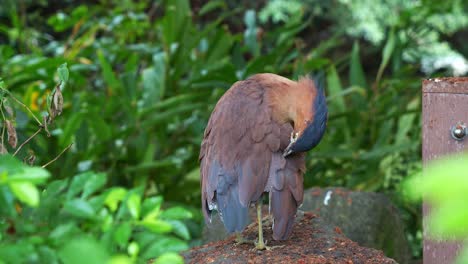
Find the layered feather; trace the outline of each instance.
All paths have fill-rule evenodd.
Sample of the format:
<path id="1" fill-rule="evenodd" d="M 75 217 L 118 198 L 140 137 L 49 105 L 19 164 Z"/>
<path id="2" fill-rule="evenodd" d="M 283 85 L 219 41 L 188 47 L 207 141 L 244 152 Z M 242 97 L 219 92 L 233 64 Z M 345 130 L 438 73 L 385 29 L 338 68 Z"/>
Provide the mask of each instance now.
<path id="1" fill-rule="evenodd" d="M 297 207 L 302 203 L 303 195 L 303 175 L 305 171 L 305 153 L 298 153 L 285 158 L 282 154 L 284 150 L 289 144 L 290 136 L 293 131 L 293 124 L 287 111 L 291 111 L 290 106 L 281 104 L 294 103 L 294 96 L 305 104 L 304 109 L 311 109 L 312 101 L 316 91 L 311 87 L 305 87 L 304 83 L 308 85 L 313 82 L 300 80 L 299 84 L 277 75 L 269 74 L 261 74 L 253 76 L 246 80 L 235 83 L 218 102 L 211 116 L 205 131 L 200 153 L 200 162 L 202 201 L 203 212 L 207 223 L 210 223 L 212 210 L 217 209 L 226 228 L 230 232 L 241 232 L 249 222 L 248 213 L 248 207 L 260 199 L 263 192 L 270 192 L 271 211 L 274 220 L 273 231 L 273 239 L 286 239 L 291 233 Z M 313 118 L 313 113 L 305 110 L 298 114 Z"/>

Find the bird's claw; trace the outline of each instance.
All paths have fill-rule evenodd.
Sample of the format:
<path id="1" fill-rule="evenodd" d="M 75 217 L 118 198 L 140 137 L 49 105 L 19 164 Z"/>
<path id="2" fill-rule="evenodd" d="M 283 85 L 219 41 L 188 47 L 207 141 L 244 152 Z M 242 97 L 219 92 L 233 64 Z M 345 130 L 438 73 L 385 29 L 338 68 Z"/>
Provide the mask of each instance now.
<path id="1" fill-rule="evenodd" d="M 267 241 L 263 242 L 263 241 L 259 242 L 254 242 L 255 248 L 252 249 L 252 251 L 259 250 L 272 250 L 278 248 L 283 248 L 284 246 L 285 245 L 271 246 L 267 246 Z"/>
<path id="2" fill-rule="evenodd" d="M 254 250 L 271 250 L 271 247 L 270 247 L 266 245 L 266 241 L 264 242 L 265 241 L 262 241 L 258 242 L 254 242 L 255 248 L 251 249 Z"/>
<path id="3" fill-rule="evenodd" d="M 241 236 L 237 236 L 239 237 L 236 237 L 235 241 L 235 245 L 239 245 L 246 244 L 255 244 L 255 241 L 247 239 Z"/>

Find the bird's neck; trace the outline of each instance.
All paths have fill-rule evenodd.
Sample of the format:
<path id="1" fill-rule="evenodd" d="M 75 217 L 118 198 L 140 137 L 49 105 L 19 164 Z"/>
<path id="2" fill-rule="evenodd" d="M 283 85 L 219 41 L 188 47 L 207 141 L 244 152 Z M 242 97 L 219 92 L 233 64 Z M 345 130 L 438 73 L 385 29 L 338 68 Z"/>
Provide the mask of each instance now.
<path id="1" fill-rule="evenodd" d="M 307 115 L 311 115 L 312 102 L 310 89 L 303 89 L 299 86 L 294 87 L 288 86 L 276 86 L 272 91 L 270 98 L 270 104 L 272 108 L 272 117 L 279 123 L 291 123 L 293 126 L 295 131 L 302 131 L 306 126 Z"/>

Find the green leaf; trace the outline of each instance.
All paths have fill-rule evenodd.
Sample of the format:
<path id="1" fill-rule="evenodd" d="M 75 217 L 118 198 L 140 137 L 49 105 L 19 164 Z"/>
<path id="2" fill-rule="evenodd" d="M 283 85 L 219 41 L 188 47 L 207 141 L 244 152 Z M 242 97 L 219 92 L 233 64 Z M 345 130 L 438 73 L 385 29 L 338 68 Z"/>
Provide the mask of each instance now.
<path id="1" fill-rule="evenodd" d="M 143 203 L 142 208 L 142 214 L 144 219 L 155 219 L 159 214 L 161 205 L 164 199 L 160 196 L 156 196 L 154 197 L 146 198 Z"/>
<path id="2" fill-rule="evenodd" d="M 133 219 L 139 219 L 140 214 L 141 210 L 141 197 L 137 194 L 131 194 L 127 201 L 127 205 L 131 215 L 132 215 Z"/>
<path id="3" fill-rule="evenodd" d="M 334 65 L 331 65 L 327 77 L 328 96 L 334 99 L 334 100 L 330 102 L 335 108 L 337 111 L 342 112 L 346 111 L 346 107 L 345 103 L 344 98 L 340 96 L 335 96 L 341 94 L 343 90 L 339 76 Z"/>
<path id="4" fill-rule="evenodd" d="M 343 90 L 339 76 L 336 69 L 334 65 L 331 65 L 328 72 L 327 76 L 327 80 L 328 96 L 330 98 L 329 107 L 331 113 L 335 112 L 339 113 L 343 113 L 347 111 L 347 108 L 343 96 Z M 335 125 L 339 127 L 344 127 L 348 128 L 347 119 L 342 119 L 337 121 Z M 346 143 L 351 137 L 349 129 L 344 129 L 340 132 L 344 134 Z"/>
<path id="5" fill-rule="evenodd" d="M 160 213 L 160 217 L 166 219 L 170 220 L 174 220 L 187 219 L 192 217 L 192 213 L 186 209 L 182 207 L 176 206 L 178 207 L 173 207 L 163 211 L 163 212 Z"/>
<path id="6" fill-rule="evenodd" d="M 67 222 L 69 223 L 64 223 L 58 226 L 51 231 L 49 235 L 50 239 L 56 240 L 57 243 L 61 243 L 65 241 L 70 237 L 77 231 L 79 230 L 73 222 Z"/>
<path id="7" fill-rule="evenodd" d="M 169 252 L 163 254 L 155 260 L 154 264 L 182 264 L 184 263 L 184 259 L 179 255 L 175 253 Z"/>
<path id="8" fill-rule="evenodd" d="M 132 230 L 132 227 L 130 223 L 129 222 L 125 222 L 120 225 L 117 228 L 114 233 L 114 240 L 119 247 L 123 247 L 128 244 L 127 243 L 130 238 Z"/>
<path id="9" fill-rule="evenodd" d="M 393 28 L 390 33 L 386 43 L 383 50 L 382 57 L 382 61 L 379 67 L 376 79 L 376 83 L 380 82 L 381 77 L 390 59 L 392 54 L 395 47 L 395 34 Z"/>
<path id="10" fill-rule="evenodd" d="M 60 146 L 65 147 L 69 145 L 73 140 L 75 134 L 82 124 L 85 114 L 80 112 L 76 113 L 73 113 L 71 117 L 69 117 L 67 121 L 63 132 L 60 136 L 59 141 Z"/>
<path id="11" fill-rule="evenodd" d="M 9 176 L 8 181 L 11 182 L 29 182 L 35 184 L 37 184 L 45 182 L 46 180 L 50 175 L 50 173 L 46 170 L 42 168 L 38 167 L 29 167 L 25 166 L 22 170 L 16 173 Z"/>
<path id="12" fill-rule="evenodd" d="M 206 2 L 203 6 L 199 11 L 199 15 L 202 16 L 216 9 L 220 8 L 224 8 L 226 7 L 226 3 L 224 1 L 220 1 L 218 1 L 214 0 Z"/>
<path id="13" fill-rule="evenodd" d="M 364 88 L 368 87 L 367 86 L 366 79 L 360 60 L 359 49 L 359 42 L 356 40 L 354 43 L 353 48 L 351 53 L 350 66 L 349 76 L 350 84 L 354 86 L 358 86 Z"/>
<path id="14" fill-rule="evenodd" d="M 166 6 L 165 15 L 162 21 L 163 25 L 162 27 L 163 31 L 164 40 L 166 45 L 170 45 L 172 43 L 178 42 L 182 36 L 184 36 L 183 32 L 187 29 L 189 21 L 191 11 L 189 1 L 185 0 L 174 0 L 167 3 Z"/>
<path id="15" fill-rule="evenodd" d="M 449 200 L 443 201 L 433 207 L 429 216 L 428 223 L 428 227 L 429 235 L 436 239 L 457 239 L 464 240 L 468 235 L 468 207 L 465 200 L 461 199 L 455 200 Z"/>
<path id="16" fill-rule="evenodd" d="M 108 212 L 107 208 L 104 207 L 105 202 L 104 204 L 106 198 L 106 194 L 99 194 L 91 197 L 87 200 L 90 205 L 94 208 L 94 211 L 98 212 Z M 100 210 L 104 208 L 105 211 L 102 211 Z"/>
<path id="17" fill-rule="evenodd" d="M 439 160 L 433 161 L 424 169 L 424 175 L 420 174 L 414 176 L 404 183 L 405 194 L 411 199 L 416 200 L 424 196 L 426 201 L 438 204 L 444 201 L 450 201 L 462 199 L 465 199 L 468 192 L 468 179 L 466 176 L 466 171 L 468 171 L 468 154 L 462 154 L 460 155 L 452 155 Z"/>
<path id="18" fill-rule="evenodd" d="M 3 154 L 5 155 L 0 155 L 0 175 L 5 173 L 9 175 L 15 174 L 21 172 L 26 166 L 17 159 L 9 154 Z"/>
<path id="19" fill-rule="evenodd" d="M 31 252 L 35 251 L 34 245 L 25 239 L 21 240 L 17 240 L 16 243 L 0 243 L 0 254 L 1 258 L 0 260 L 7 264 L 12 263 L 27 263 L 27 256 L 31 256 Z"/>
<path id="20" fill-rule="evenodd" d="M 139 248 L 140 248 L 138 244 L 134 241 L 132 241 L 128 246 L 127 251 L 129 255 L 133 258 L 137 256 L 139 252 Z"/>
<path id="21" fill-rule="evenodd" d="M 103 78 L 111 92 L 121 91 L 123 86 L 122 87 L 122 83 L 119 80 L 116 75 L 113 71 L 112 66 L 108 61 L 104 55 L 103 51 L 100 48 L 97 52 L 99 62 L 102 70 Z"/>
<path id="22" fill-rule="evenodd" d="M 67 195 L 67 199 L 70 199 L 74 197 L 79 193 L 84 191 L 85 185 L 90 178 L 94 173 L 95 172 L 83 172 L 85 173 L 78 174 L 74 176 L 73 177 L 69 188 L 68 189 Z"/>
<path id="23" fill-rule="evenodd" d="M 43 263 L 58 263 L 58 258 L 57 251 L 49 247 L 44 245 L 45 246 L 39 246 L 38 251 L 39 257 Z"/>
<path id="24" fill-rule="evenodd" d="M 125 255 L 115 255 L 117 256 L 113 256 L 108 263 L 109 264 L 133 264 L 135 263 L 132 259 Z"/>
<path id="25" fill-rule="evenodd" d="M 84 238 L 80 238 L 74 239 L 66 244 L 59 252 L 59 256 L 64 264 L 82 264 L 85 258 L 87 264 L 99 264 L 106 263 L 109 259 L 109 255 L 104 247 L 93 238 Z"/>
<path id="26" fill-rule="evenodd" d="M 158 52 L 153 57 L 153 65 L 155 66 L 143 70 L 142 76 L 143 84 L 145 106 L 147 107 L 151 106 L 156 102 L 160 101 L 164 94 L 166 78 L 166 53 L 162 52 Z"/>
<path id="27" fill-rule="evenodd" d="M 147 259 L 161 256 L 164 253 L 174 252 L 178 252 L 189 249 L 188 248 L 188 246 L 185 242 L 175 238 L 167 237 L 160 237 L 162 238 L 158 239 L 147 248 L 142 254 L 142 258 Z"/>
<path id="28" fill-rule="evenodd" d="M 114 212 L 117 210 L 118 204 L 121 200 L 122 201 L 127 193 L 127 190 L 123 188 L 119 187 L 115 187 L 114 189 L 113 187 L 107 195 L 104 203 L 109 207 L 112 212 Z"/>
<path id="29" fill-rule="evenodd" d="M 176 220 L 168 220 L 170 221 L 166 221 L 172 226 L 172 229 L 173 233 L 174 233 L 183 239 L 188 240 L 190 240 L 190 233 L 187 227 L 183 222 Z"/>
<path id="30" fill-rule="evenodd" d="M 107 178 L 106 174 L 104 173 L 92 173 L 85 182 L 83 191 L 82 198 L 86 198 L 90 196 L 92 194 L 97 191 L 105 185 Z"/>
<path id="31" fill-rule="evenodd" d="M 0 215 L 4 215 L 4 217 L 10 217 L 12 218 L 17 217 L 18 213 L 16 210 L 15 205 L 15 197 L 8 186 L 0 184 Z"/>
<path id="32" fill-rule="evenodd" d="M 399 118 L 398 123 L 398 130 L 395 139 L 396 144 L 402 144 L 408 141 L 409 140 L 408 133 L 414 128 L 413 123 L 417 116 L 416 113 L 407 113 L 409 114 L 404 114 Z M 407 109 L 408 111 L 412 111 L 417 109 L 419 107 L 420 103 L 420 98 L 415 98 L 408 104 Z"/>
<path id="33" fill-rule="evenodd" d="M 74 199 L 69 201 L 65 202 L 64 206 L 64 210 L 70 214 L 76 217 L 87 219 L 92 219 L 96 218 L 96 213 L 93 208 L 87 201 L 80 199 Z"/>
<path id="34" fill-rule="evenodd" d="M 63 179 L 65 180 L 56 180 L 48 183 L 47 186 L 47 187 L 42 194 L 44 198 L 48 198 L 53 197 L 54 199 L 60 195 L 61 195 L 64 190 L 66 190 L 66 189 L 68 185 L 68 179 Z"/>
<path id="35" fill-rule="evenodd" d="M 139 223 L 153 232 L 158 233 L 167 233 L 171 231 L 172 229 L 172 225 L 166 221 L 155 219 L 145 219 Z"/>
<path id="36" fill-rule="evenodd" d="M 108 123 L 104 120 L 104 116 L 98 113 L 92 113 L 88 114 L 90 120 L 93 120 L 90 122 L 88 122 L 90 126 L 95 134 L 99 139 L 99 140 L 104 141 L 110 139 L 112 136 L 112 125 Z"/>
<path id="37" fill-rule="evenodd" d="M 153 56 L 153 66 L 143 70 L 142 74 L 142 78 L 144 91 L 143 98 L 144 96 L 144 103 L 145 107 L 152 106 L 155 102 L 159 102 L 164 95 L 165 89 L 166 63 L 166 54 L 163 52 L 159 52 Z"/>
<path id="38" fill-rule="evenodd" d="M 65 64 L 60 65 L 57 71 L 58 71 L 59 78 L 63 84 L 67 83 L 69 78 L 69 72 L 67 67 L 67 63 L 63 63 Z"/>
<path id="39" fill-rule="evenodd" d="M 39 206 L 39 192 L 35 185 L 29 182 L 10 182 L 9 186 L 11 190 L 18 199 L 23 202 L 30 206 L 35 207 Z"/>

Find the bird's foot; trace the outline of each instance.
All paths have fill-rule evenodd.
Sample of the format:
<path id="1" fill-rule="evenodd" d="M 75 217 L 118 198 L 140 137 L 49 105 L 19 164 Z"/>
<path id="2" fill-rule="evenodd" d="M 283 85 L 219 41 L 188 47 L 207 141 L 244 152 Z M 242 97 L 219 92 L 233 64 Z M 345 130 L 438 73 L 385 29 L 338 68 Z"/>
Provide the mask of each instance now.
<path id="1" fill-rule="evenodd" d="M 285 245 L 271 246 L 267 246 L 266 243 L 267 241 L 264 242 L 262 241 L 258 242 L 254 242 L 255 248 L 251 249 L 254 251 L 255 250 L 271 250 L 279 248 L 283 248 L 284 246 Z"/>
<path id="2" fill-rule="evenodd" d="M 266 241 L 265 242 L 261 241 L 259 242 L 254 242 L 255 246 L 256 247 L 251 250 L 272 250 L 276 248 L 280 248 L 284 247 L 284 245 L 278 246 L 267 246 Z"/>
<path id="3" fill-rule="evenodd" d="M 235 240 L 235 244 L 237 245 L 248 244 L 255 244 L 255 241 L 251 240 L 245 238 L 240 235 L 237 235 Z"/>
<path id="4" fill-rule="evenodd" d="M 266 241 L 260 240 L 262 241 L 256 242 L 254 242 L 255 248 L 251 249 L 254 250 L 271 250 L 271 247 L 270 247 L 266 245 Z"/>

